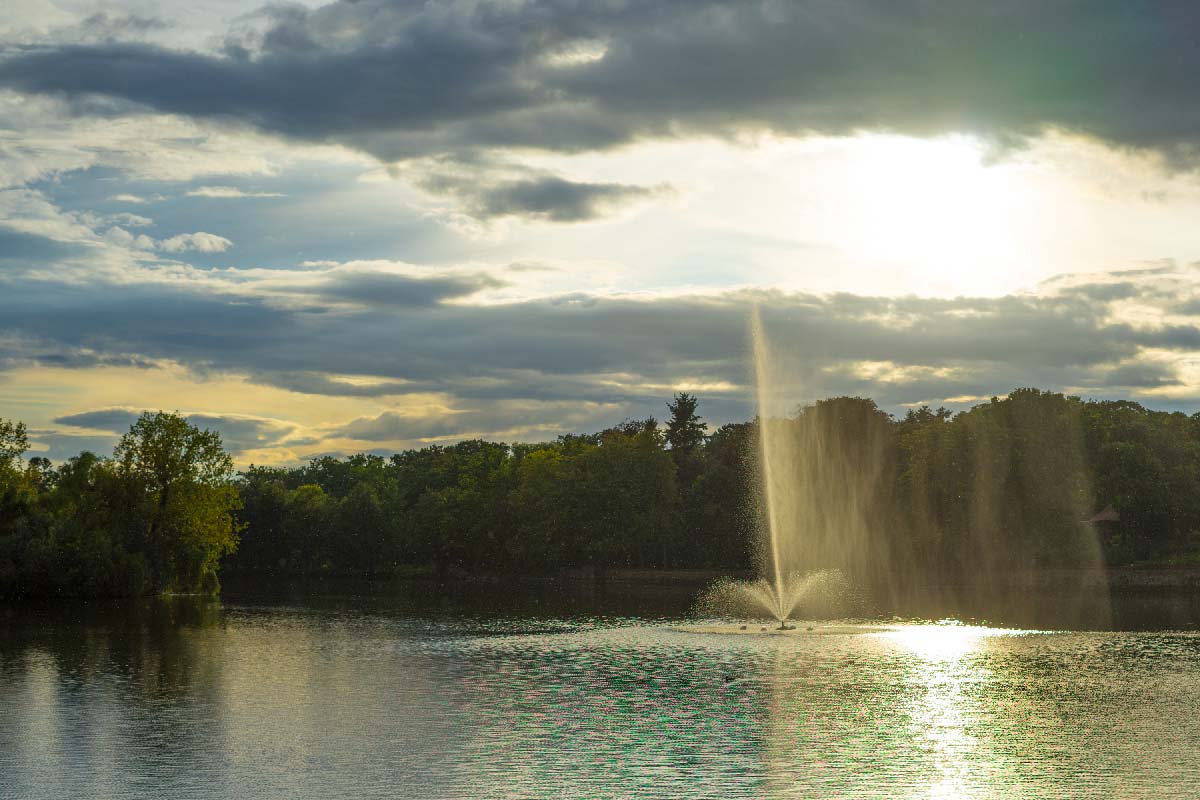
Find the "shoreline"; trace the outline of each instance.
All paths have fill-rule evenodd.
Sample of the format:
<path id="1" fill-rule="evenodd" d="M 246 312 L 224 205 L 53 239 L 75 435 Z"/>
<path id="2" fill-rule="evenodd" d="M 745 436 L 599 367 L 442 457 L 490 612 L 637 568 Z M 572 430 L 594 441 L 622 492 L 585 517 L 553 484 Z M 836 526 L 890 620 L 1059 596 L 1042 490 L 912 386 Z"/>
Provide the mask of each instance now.
<path id="1" fill-rule="evenodd" d="M 624 585 L 698 587 L 720 579 L 750 580 L 758 576 L 755 571 L 681 568 L 611 568 L 607 569 L 575 568 L 544 574 L 462 573 L 447 575 L 356 576 L 332 575 L 303 578 L 262 575 L 240 575 L 223 582 L 223 588 L 231 591 L 256 585 L 321 585 L 368 586 L 379 589 L 401 585 L 435 585 L 453 587 L 483 586 L 505 584 L 577 584 L 583 586 L 619 586 Z M 1200 592 L 1200 567 L 1118 567 L 1105 570 L 1077 568 L 1052 568 L 996 574 L 985 580 L 946 581 L 928 584 L 925 588 L 966 588 L 985 586 L 1046 590 L 1066 586 L 1074 589 L 1107 585 L 1110 590 L 1127 589 L 1185 589 Z"/>
<path id="2" fill-rule="evenodd" d="M 756 572 L 741 570 L 620 568 L 603 569 L 565 569 L 551 574 L 481 574 L 370 576 L 336 575 L 297 577 L 251 574 L 232 575 L 222 581 L 222 590 L 213 600 L 253 597 L 263 593 L 290 595 L 385 595 L 404 588 L 421 587 L 444 589 L 447 593 L 492 589 L 499 586 L 536 588 L 570 587 L 583 592 L 671 592 L 694 591 L 723 578 L 739 580 L 755 579 Z M 968 597 L 981 592 L 1025 590 L 1051 595 L 1057 590 L 1076 592 L 1089 589 L 1103 589 L 1120 594 L 1164 591 L 1183 595 L 1200 593 L 1200 567 L 1120 567 L 1107 570 L 1056 568 L 995 575 L 986 580 L 958 581 L 909 585 L 919 593 L 943 593 Z M 74 604 L 135 602 L 147 599 L 194 599 L 202 596 L 178 593 L 162 595 L 80 597 L 66 596 L 20 596 L 0 597 L 0 607 L 37 603 Z"/>

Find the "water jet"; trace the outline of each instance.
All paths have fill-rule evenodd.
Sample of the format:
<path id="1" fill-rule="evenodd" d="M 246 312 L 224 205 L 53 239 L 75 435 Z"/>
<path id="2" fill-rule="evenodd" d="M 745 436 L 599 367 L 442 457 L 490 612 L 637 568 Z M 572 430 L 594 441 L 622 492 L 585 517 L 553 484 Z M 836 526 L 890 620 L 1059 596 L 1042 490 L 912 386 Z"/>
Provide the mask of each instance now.
<path id="1" fill-rule="evenodd" d="M 790 622 L 802 608 L 804 614 L 845 612 L 845 602 L 852 594 L 841 567 L 865 550 L 866 531 L 875 527 L 867 520 L 878 472 L 869 453 L 863 458 L 857 442 L 843 442 L 825 431 L 834 417 L 812 408 L 796 412 L 792 378 L 796 372 L 781 369 L 771 348 L 757 307 L 751 314 L 749 324 L 756 406 L 756 455 L 760 513 L 758 558 L 760 575 L 756 580 L 724 580 L 710 587 L 699 606 L 730 616 L 773 618 L 781 632 L 795 628 Z"/>

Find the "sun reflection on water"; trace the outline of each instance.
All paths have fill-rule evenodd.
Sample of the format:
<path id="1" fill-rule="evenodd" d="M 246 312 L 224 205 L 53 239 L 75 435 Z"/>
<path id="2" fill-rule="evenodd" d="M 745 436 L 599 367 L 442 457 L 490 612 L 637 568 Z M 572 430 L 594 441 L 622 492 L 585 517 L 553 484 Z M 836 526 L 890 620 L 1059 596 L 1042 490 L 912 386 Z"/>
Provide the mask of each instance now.
<path id="1" fill-rule="evenodd" d="M 943 621 L 937 624 L 904 626 L 880 635 L 897 642 L 912 654 L 910 679 L 913 689 L 908 710 L 910 721 L 908 733 L 927 755 L 929 769 L 928 784 L 915 797 L 954 799 L 989 796 L 999 774 L 1006 770 L 1003 764 L 993 762 L 989 755 L 989 746 L 981 738 L 979 691 L 993 680 L 987 661 L 979 656 L 988 639 L 1028 632 L 959 624 L 952 621 Z"/>
<path id="2" fill-rule="evenodd" d="M 900 643 L 918 657 L 929 661 L 942 662 L 959 659 L 977 650 L 982 640 L 996 636 L 1010 635 L 1016 632 L 1010 630 L 960 624 L 944 621 L 935 624 L 903 626 L 880 634 Z"/>

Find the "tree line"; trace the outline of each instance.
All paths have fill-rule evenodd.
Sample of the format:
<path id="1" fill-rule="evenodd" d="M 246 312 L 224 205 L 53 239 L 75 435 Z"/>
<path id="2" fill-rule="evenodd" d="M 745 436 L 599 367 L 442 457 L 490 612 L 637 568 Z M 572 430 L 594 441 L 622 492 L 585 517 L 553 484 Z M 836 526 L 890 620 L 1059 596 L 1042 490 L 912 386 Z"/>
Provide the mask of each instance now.
<path id="1" fill-rule="evenodd" d="M 215 432 L 198 429 L 176 413 L 143 414 L 117 444 L 110 459 L 86 451 L 57 466 L 43 457 L 21 458 L 28 449 L 27 431 L 22 423 L 0 420 L 0 596 L 133 596 L 151 593 L 217 593 L 219 560 L 235 550 L 243 524 L 235 516 L 242 503 L 232 460 Z"/>
<path id="2" fill-rule="evenodd" d="M 280 578 L 493 574 L 552 575 L 563 569 L 594 567 L 752 569 L 762 557 L 756 545 L 766 521 L 759 476 L 759 420 L 707 428 L 694 396 L 682 392 L 669 402 L 667 419 L 630 420 L 598 433 L 563 435 L 551 442 L 510 444 L 473 440 L 381 456 L 319 457 L 297 467 L 251 467 L 237 474 L 216 433 L 197 429 L 176 413 L 143 414 L 108 459 L 87 452 L 56 466 L 39 457 L 27 458 L 24 426 L 0 420 L 0 595 L 127 595 L 151 592 L 215 592 L 218 574 Z M 797 484 L 819 489 L 802 520 L 808 566 L 850 566 L 865 572 L 902 568 L 915 579 L 936 579 L 982 569 L 1078 566 L 1097 554 L 1108 564 L 1194 562 L 1200 549 L 1200 415 L 1152 411 L 1130 401 L 1089 401 L 1034 389 L 1021 389 L 959 413 L 921 407 L 895 418 L 864 397 L 837 397 L 799 409 L 790 419 L 768 421 L 772 436 L 793 436 L 811 458 L 788 465 Z"/>

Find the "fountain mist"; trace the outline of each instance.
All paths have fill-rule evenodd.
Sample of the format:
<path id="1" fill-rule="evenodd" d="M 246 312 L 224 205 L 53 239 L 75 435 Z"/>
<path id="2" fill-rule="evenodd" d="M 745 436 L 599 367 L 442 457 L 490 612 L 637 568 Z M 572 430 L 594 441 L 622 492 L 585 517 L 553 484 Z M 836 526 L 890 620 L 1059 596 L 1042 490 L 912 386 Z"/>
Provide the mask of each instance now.
<path id="1" fill-rule="evenodd" d="M 760 496 L 759 580 L 720 582 L 701 599 L 704 607 L 772 617 L 783 626 L 795 613 L 845 612 L 852 585 L 877 606 L 909 614 L 1028 617 L 1037 610 L 1029 590 L 1039 581 L 1055 588 L 1055 613 L 1079 624 L 1104 626 L 1109 617 L 1107 586 L 1096 530 L 1087 521 L 1097 500 L 1090 491 L 1076 406 L 1067 400 L 1023 390 L 975 408 L 962 424 L 920 428 L 895 419 L 865 398 L 838 397 L 798 408 L 797 399 L 813 393 L 796 352 L 773 348 L 757 308 L 749 319 L 757 408 L 757 455 Z M 940 479 L 932 481 L 929 470 L 940 463 Z"/>
<path id="2" fill-rule="evenodd" d="M 882 522 L 881 506 L 887 491 L 891 462 L 886 451 L 887 417 L 867 401 L 845 399 L 796 411 L 793 379 L 796 370 L 784 370 L 773 353 L 757 309 L 752 312 L 750 322 L 758 416 L 758 458 L 762 513 L 759 581 L 726 583 L 714 593 L 729 598 L 738 595 L 779 621 L 782 627 L 799 606 L 810 612 L 820 605 L 829 610 L 829 600 L 847 598 L 845 574 L 858 578 L 868 571 L 887 545 L 872 540 L 871 534 Z"/>

